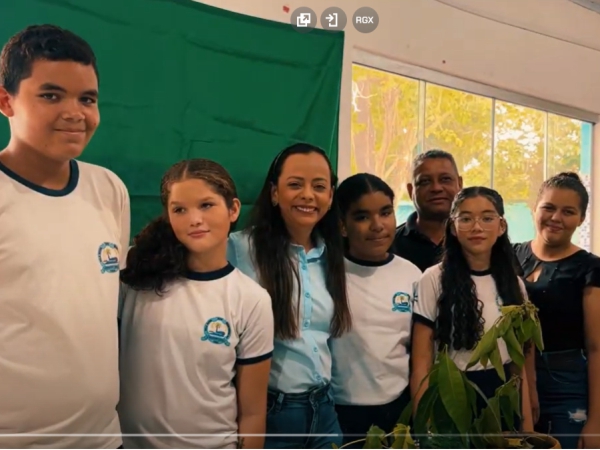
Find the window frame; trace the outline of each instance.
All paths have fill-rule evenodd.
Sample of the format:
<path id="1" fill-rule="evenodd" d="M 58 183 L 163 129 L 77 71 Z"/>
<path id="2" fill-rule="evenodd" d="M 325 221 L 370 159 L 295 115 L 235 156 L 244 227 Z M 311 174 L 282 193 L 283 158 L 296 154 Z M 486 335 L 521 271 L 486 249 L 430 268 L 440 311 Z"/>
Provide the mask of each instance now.
<path id="1" fill-rule="evenodd" d="M 594 218 L 594 208 L 596 201 L 596 192 L 600 187 L 600 182 L 594 182 L 594 175 L 600 159 L 596 160 L 594 156 L 595 150 L 600 148 L 600 115 L 589 111 L 527 95 L 495 87 L 422 67 L 412 65 L 385 57 L 359 48 L 353 48 L 351 67 L 358 65 L 413 79 L 419 82 L 419 107 L 425 107 L 426 87 L 427 83 L 486 97 L 491 98 L 494 110 L 496 101 L 502 101 L 546 112 L 546 128 L 547 130 L 548 114 L 553 114 L 585 122 L 591 123 L 593 132 L 591 138 L 592 159 L 591 164 L 591 181 L 589 213 L 590 226 L 589 235 L 591 251 L 595 250 L 600 244 L 596 244 L 596 228 L 600 229 L 600 224 Z M 425 127 L 419 124 L 420 142 L 424 142 Z M 546 161 L 548 149 L 548 135 L 546 132 L 544 149 Z M 496 142 L 493 135 L 495 114 L 492 114 L 492 142 Z M 492 157 L 491 178 L 492 185 L 494 170 Z M 544 164 L 544 178 L 547 178 L 547 164 Z"/>

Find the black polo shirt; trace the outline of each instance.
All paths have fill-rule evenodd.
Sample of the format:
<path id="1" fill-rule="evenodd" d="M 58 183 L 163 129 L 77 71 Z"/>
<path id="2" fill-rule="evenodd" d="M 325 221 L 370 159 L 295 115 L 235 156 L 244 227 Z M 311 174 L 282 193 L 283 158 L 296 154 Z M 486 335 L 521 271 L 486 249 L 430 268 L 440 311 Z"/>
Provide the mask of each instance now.
<path id="1" fill-rule="evenodd" d="M 418 230 L 416 225 L 417 213 L 413 212 L 408 218 L 406 222 L 397 228 L 393 245 L 391 251 L 395 254 L 410 261 L 423 271 L 432 266 L 440 262 L 442 251 L 442 244 L 437 245 L 428 237 L 423 234 Z"/>

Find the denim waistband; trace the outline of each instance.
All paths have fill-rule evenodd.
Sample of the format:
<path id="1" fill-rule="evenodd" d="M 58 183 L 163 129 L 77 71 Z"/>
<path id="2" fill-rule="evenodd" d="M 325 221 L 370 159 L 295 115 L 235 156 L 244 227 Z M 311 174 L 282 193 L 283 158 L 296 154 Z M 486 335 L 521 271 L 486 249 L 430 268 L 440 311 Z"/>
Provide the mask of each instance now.
<path id="1" fill-rule="evenodd" d="M 542 368 L 546 368 L 550 370 L 569 371 L 574 371 L 576 372 L 581 370 L 585 367 L 587 360 L 584 349 L 573 349 L 571 350 L 557 351 L 536 353 L 536 366 Z"/>
<path id="2" fill-rule="evenodd" d="M 303 402 L 304 401 L 316 401 L 327 397 L 331 397 L 331 387 L 329 383 L 319 386 L 314 387 L 304 392 L 298 393 L 286 393 L 269 388 L 267 394 L 280 403 L 287 401 Z"/>
<path id="3" fill-rule="evenodd" d="M 582 358 L 586 359 L 585 352 L 583 349 L 571 349 L 567 350 L 542 352 L 536 351 L 536 356 L 546 359 L 551 358 L 555 359 L 560 358 L 568 359 L 569 358 L 575 358 L 577 359 Z"/>

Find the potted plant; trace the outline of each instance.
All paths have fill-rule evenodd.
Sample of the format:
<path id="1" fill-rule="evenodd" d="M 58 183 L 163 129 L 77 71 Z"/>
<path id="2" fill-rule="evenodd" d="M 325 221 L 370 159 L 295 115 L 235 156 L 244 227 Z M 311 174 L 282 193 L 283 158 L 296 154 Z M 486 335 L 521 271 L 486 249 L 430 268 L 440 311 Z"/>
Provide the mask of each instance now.
<path id="1" fill-rule="evenodd" d="M 515 428 L 514 416 L 521 417 L 520 378 L 517 374 L 506 381 L 497 341 L 499 337 L 503 339 L 513 362 L 521 370 L 526 362 L 523 350 L 526 343 L 533 342 L 540 352 L 543 348 L 540 324 L 535 306 L 530 303 L 502 307 L 502 315 L 482 337 L 474 351 L 468 367 L 472 367 L 479 362 L 485 367 L 491 364 L 505 383 L 497 389 L 493 397 L 488 398 L 466 377 L 466 373 L 458 368 L 445 350 L 438 352 L 436 359 L 427 376 L 429 384 L 420 401 L 413 419 L 413 430 L 408 425 L 412 410 L 412 401 L 403 412 L 395 429 L 387 433 L 376 426 L 371 427 L 365 438 L 345 445 L 364 443 L 363 448 L 524 448 L 550 449 L 560 447 L 557 440 L 549 436 L 536 433 L 522 433 L 515 429 L 512 433 L 502 433 L 502 418 L 510 428 Z M 475 414 L 478 395 L 485 400 L 486 408 Z M 412 435 L 418 436 L 418 443 L 414 441 Z"/>

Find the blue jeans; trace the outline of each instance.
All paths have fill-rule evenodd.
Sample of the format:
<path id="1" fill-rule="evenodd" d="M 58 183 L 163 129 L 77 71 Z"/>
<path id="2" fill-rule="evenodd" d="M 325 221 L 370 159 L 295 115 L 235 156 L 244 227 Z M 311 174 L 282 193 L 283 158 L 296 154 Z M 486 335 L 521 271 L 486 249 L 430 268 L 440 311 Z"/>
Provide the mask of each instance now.
<path id="1" fill-rule="evenodd" d="M 315 388 L 303 393 L 289 394 L 269 389 L 267 401 L 267 419 L 265 449 L 331 449 L 333 444 L 339 447 L 342 443 L 342 435 L 335 408 L 330 386 L 326 386 Z"/>
<path id="2" fill-rule="evenodd" d="M 536 427 L 536 431 L 551 435 L 559 441 L 563 449 L 577 449 L 578 440 L 587 419 L 588 401 L 588 382 L 587 361 L 581 350 L 569 350 L 557 352 L 545 352 L 536 356 L 536 367 L 538 396 L 540 404 L 540 418 Z"/>

